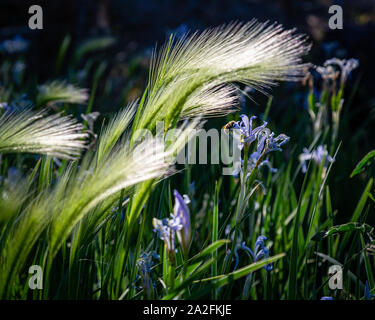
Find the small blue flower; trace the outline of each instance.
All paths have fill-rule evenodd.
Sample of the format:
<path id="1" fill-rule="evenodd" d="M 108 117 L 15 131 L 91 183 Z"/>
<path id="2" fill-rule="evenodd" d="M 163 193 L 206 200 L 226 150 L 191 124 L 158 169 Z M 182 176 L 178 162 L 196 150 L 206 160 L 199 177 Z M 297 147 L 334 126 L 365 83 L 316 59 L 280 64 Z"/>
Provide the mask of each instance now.
<path id="1" fill-rule="evenodd" d="M 249 145 L 257 139 L 257 137 L 258 133 L 262 131 L 267 126 L 267 122 L 264 122 L 263 125 L 257 127 L 253 129 L 252 122 L 258 117 L 254 116 L 253 115 L 250 119 L 245 115 L 241 115 L 241 121 L 237 122 L 233 125 L 234 131 L 234 136 L 237 141 L 238 145 L 238 146 L 241 150 L 245 144 Z"/>
<path id="2" fill-rule="evenodd" d="M 190 245 L 191 232 L 190 219 L 190 213 L 187 205 L 190 201 L 188 197 L 185 194 L 183 197 L 179 194 L 177 190 L 174 190 L 175 201 L 174 210 L 172 214 L 171 212 L 170 218 L 160 219 L 153 218 L 154 232 L 157 232 L 160 239 L 164 241 L 168 251 L 172 256 L 175 251 L 176 253 L 175 242 L 175 236 L 176 232 L 180 244 L 184 252 L 187 253 Z"/>
<path id="3" fill-rule="evenodd" d="M 167 219 L 162 219 L 162 220 L 154 218 L 153 217 L 153 221 L 154 233 L 155 231 L 158 235 L 160 239 L 164 241 L 166 246 L 169 252 L 171 250 L 171 246 L 170 242 L 171 234 L 170 236 L 171 231 L 168 225 Z"/>
<path id="4" fill-rule="evenodd" d="M 275 151 L 282 151 L 281 146 L 288 142 L 290 138 L 286 135 L 285 134 L 281 134 L 275 137 L 275 133 L 270 130 L 266 128 L 260 132 L 259 133 L 258 137 L 257 152 L 264 155 L 270 152 Z"/>
<path id="5" fill-rule="evenodd" d="M 28 49 L 29 45 L 29 41 L 25 39 L 21 36 L 20 35 L 16 35 L 13 39 L 9 39 L 5 40 L 0 43 L 0 51 L 5 52 L 9 54 L 17 53 L 26 51 Z"/>
<path id="6" fill-rule="evenodd" d="M 302 154 L 300 154 L 299 159 L 302 164 L 302 172 L 305 173 L 307 169 L 306 165 L 306 161 L 308 160 L 312 160 L 318 165 L 320 165 L 323 160 L 324 156 L 325 158 L 325 162 L 324 166 L 326 167 L 329 161 L 330 163 L 334 162 L 334 158 L 333 158 L 329 155 L 327 150 L 325 149 L 323 145 L 319 145 L 316 150 L 310 153 L 307 148 L 304 148 Z"/>
<path id="7" fill-rule="evenodd" d="M 153 295 L 154 284 L 151 277 L 151 268 L 153 264 L 153 259 L 158 259 L 159 261 L 160 257 L 155 253 L 151 252 L 143 252 L 138 260 L 136 264 L 142 280 L 143 284 L 143 288 L 146 294 L 150 299 Z"/>
<path id="8" fill-rule="evenodd" d="M 161 240 L 163 240 L 166 246 L 169 253 L 173 253 L 176 251 L 175 246 L 175 232 L 181 230 L 183 226 L 182 225 L 180 218 L 171 214 L 171 218 L 169 219 L 162 219 L 162 220 L 154 218 L 153 220 L 154 232 L 157 232 L 158 235 Z"/>
<path id="9" fill-rule="evenodd" d="M 251 172 L 255 167 L 260 167 L 264 165 L 268 166 L 271 172 L 276 172 L 277 170 L 271 166 L 269 161 L 267 159 L 263 160 L 263 157 L 268 153 L 274 151 L 282 151 L 281 146 L 282 146 L 289 141 L 289 137 L 284 134 L 281 134 L 275 137 L 275 133 L 266 127 L 268 122 L 264 122 L 263 125 L 253 128 L 252 121 L 257 118 L 253 115 L 250 119 L 245 115 L 241 115 L 241 121 L 235 122 L 232 126 L 233 137 L 236 143 L 238 148 L 234 155 L 234 169 L 232 175 L 237 176 L 242 171 L 244 162 L 241 155 L 241 151 L 246 144 L 248 146 L 257 140 L 256 151 L 252 153 L 249 157 L 248 165 Z"/>
<path id="10" fill-rule="evenodd" d="M 174 208 L 174 216 L 178 217 L 178 221 L 183 227 L 179 230 L 175 230 L 179 232 L 177 232 L 178 239 L 182 248 L 185 253 L 187 253 L 190 245 L 191 233 L 190 218 L 190 214 L 189 209 L 187 205 L 190 201 L 187 195 L 181 196 L 177 190 L 174 190 L 175 203 Z"/>
<path id="11" fill-rule="evenodd" d="M 373 300 L 371 299 L 375 298 L 375 294 L 373 294 L 371 293 L 368 281 L 366 281 L 365 288 L 365 298 L 368 300 Z"/>
<path id="12" fill-rule="evenodd" d="M 239 258 L 237 250 L 242 249 L 246 251 L 252 258 L 254 263 L 262 259 L 267 259 L 269 256 L 269 250 L 265 245 L 265 240 L 268 239 L 264 236 L 262 235 L 257 238 L 254 248 L 254 252 L 248 247 L 247 247 L 245 242 L 242 242 L 240 245 L 236 246 L 235 254 L 235 258 L 236 260 L 234 269 L 235 271 L 239 263 Z M 273 264 L 271 263 L 263 267 L 266 269 L 265 270 L 269 271 L 273 270 Z"/>
<path id="13" fill-rule="evenodd" d="M 348 60 L 335 58 L 333 58 L 326 61 L 325 61 L 324 65 L 325 67 L 333 65 L 337 65 L 341 70 L 341 82 L 342 86 L 345 83 L 351 72 L 359 66 L 359 60 L 355 59 L 352 58 Z"/>
<path id="14" fill-rule="evenodd" d="M 320 75 L 322 79 L 326 81 L 330 80 L 334 81 L 338 78 L 339 74 L 339 72 L 334 69 L 331 65 L 328 65 L 323 67 L 321 66 L 317 66 L 315 69 Z"/>
<path id="15" fill-rule="evenodd" d="M 4 113 L 9 114 L 19 112 L 26 110 L 29 110 L 33 108 L 33 103 L 29 100 L 27 98 L 27 94 L 23 94 L 18 98 L 8 103 L 9 102 L 0 102 L 0 114 Z"/>

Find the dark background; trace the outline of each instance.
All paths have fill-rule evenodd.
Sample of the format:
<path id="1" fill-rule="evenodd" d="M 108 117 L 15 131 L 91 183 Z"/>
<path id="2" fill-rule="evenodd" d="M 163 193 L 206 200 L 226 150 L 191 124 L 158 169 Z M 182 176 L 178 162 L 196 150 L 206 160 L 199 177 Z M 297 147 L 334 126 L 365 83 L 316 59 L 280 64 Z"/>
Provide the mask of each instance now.
<path id="1" fill-rule="evenodd" d="M 340 58 L 349 57 L 359 58 L 361 65 L 366 65 L 367 84 L 375 90 L 375 82 L 371 80 L 370 76 L 374 70 L 375 38 L 375 0 L 317 0 L 313 1 L 301 0 L 179 0 L 53 0 L 46 1 L 0 0 L 0 40 L 18 34 L 32 40 L 32 58 L 41 73 L 48 68 L 48 64 L 55 56 L 64 36 L 70 34 L 76 44 L 90 37 L 102 35 L 113 35 L 118 39 L 117 44 L 119 50 L 132 51 L 151 47 L 165 40 L 169 32 L 184 29 L 195 30 L 214 26 L 234 20 L 247 21 L 256 18 L 261 21 L 277 21 L 289 28 L 295 27 L 301 32 L 309 34 L 313 42 L 314 63 L 319 64 L 327 58 L 335 55 Z M 44 30 L 30 30 L 27 25 L 29 16 L 28 7 L 33 4 L 42 5 L 44 16 Z M 328 7 L 334 4 L 342 5 L 344 15 L 344 30 L 329 30 L 328 25 L 329 16 Z"/>
<path id="2" fill-rule="evenodd" d="M 371 97 L 375 89 L 374 73 L 375 69 L 375 0 L 317 0 L 313 1 L 301 0 L 179 0 L 53 0 L 46 1 L 9 0 L 0 0 L 0 41 L 16 35 L 20 35 L 31 41 L 27 62 L 28 70 L 37 76 L 38 82 L 51 78 L 51 70 L 63 38 L 68 34 L 72 37 L 73 48 L 89 38 L 106 35 L 110 35 L 116 38 L 116 44 L 108 51 L 107 60 L 112 63 L 124 62 L 141 53 L 149 54 L 156 43 L 163 43 L 171 32 L 202 29 L 233 21 L 248 21 L 255 17 L 261 21 L 278 21 L 288 28 L 294 28 L 309 35 L 313 44 L 311 56 L 306 59 L 317 65 L 321 65 L 325 60 L 334 56 L 341 58 L 358 58 L 361 65 L 360 71 L 362 79 L 358 103 L 366 102 L 373 106 L 375 102 Z M 31 4 L 39 4 L 43 7 L 44 30 L 29 30 L 27 23 L 29 18 L 28 9 Z M 332 30 L 328 28 L 329 13 L 327 8 L 335 3 L 341 5 L 344 13 L 344 30 Z M 129 98 L 133 98 L 140 92 L 136 91 Z M 142 63 L 147 69 L 148 62 Z M 124 77 L 130 76 L 125 72 Z"/>

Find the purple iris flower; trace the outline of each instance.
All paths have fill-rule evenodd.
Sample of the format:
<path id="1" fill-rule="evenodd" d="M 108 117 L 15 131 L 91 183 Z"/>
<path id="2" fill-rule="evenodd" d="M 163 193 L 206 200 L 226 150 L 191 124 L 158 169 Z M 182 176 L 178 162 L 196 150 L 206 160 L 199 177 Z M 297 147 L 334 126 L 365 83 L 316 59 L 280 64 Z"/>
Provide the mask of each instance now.
<path id="1" fill-rule="evenodd" d="M 286 135 L 285 134 L 281 134 L 275 137 L 275 133 L 270 130 L 271 129 L 265 128 L 260 132 L 258 133 L 258 137 L 257 152 L 260 154 L 266 154 L 273 151 L 282 151 L 281 146 L 288 142 L 290 138 Z"/>
<path id="2" fill-rule="evenodd" d="M 179 220 L 182 226 L 182 228 L 177 232 L 177 236 L 184 253 L 187 253 L 189 249 L 191 236 L 190 215 L 189 209 L 187 205 L 190 201 L 186 195 L 184 195 L 184 199 L 177 190 L 174 190 L 175 203 L 174 208 L 174 214 Z"/>
<path id="3" fill-rule="evenodd" d="M 373 294 L 371 293 L 368 281 L 366 281 L 365 288 L 365 297 L 367 300 L 371 300 L 371 299 L 375 298 L 375 294 Z"/>
<path id="4" fill-rule="evenodd" d="M 351 72 L 359 66 L 359 61 L 356 59 L 350 58 L 352 59 L 347 60 L 343 59 L 343 60 L 337 58 L 333 58 L 326 61 L 325 60 L 324 66 L 326 67 L 332 65 L 337 65 L 341 70 L 341 84 L 344 84 L 346 81 Z"/>
<path id="5" fill-rule="evenodd" d="M 257 137 L 258 133 L 262 131 L 267 125 L 267 122 L 265 122 L 260 126 L 253 129 L 252 122 L 252 121 L 258 117 L 254 116 L 252 116 L 249 120 L 249 117 L 245 115 L 241 115 L 241 121 L 235 123 L 233 126 L 235 134 L 236 135 L 240 135 L 236 137 L 238 141 L 238 145 L 241 150 L 245 144 L 249 145 L 257 139 Z"/>
<path id="6" fill-rule="evenodd" d="M 171 215 L 169 219 L 166 218 L 161 220 L 159 219 L 154 218 L 153 220 L 154 232 L 156 232 L 161 240 L 163 240 L 167 249 L 170 254 L 174 253 L 176 251 L 175 246 L 175 233 L 176 231 L 180 231 L 182 228 L 182 224 L 180 218 L 172 214 Z"/>
<path id="7" fill-rule="evenodd" d="M 175 244 L 175 234 L 177 233 L 178 240 L 184 253 L 187 254 L 189 249 L 191 236 L 190 217 L 190 213 L 187 205 L 190 201 L 185 194 L 183 198 L 176 189 L 174 191 L 175 203 L 174 208 L 174 212 L 170 216 L 170 218 L 160 219 L 153 218 L 154 232 L 157 232 L 160 239 L 164 241 L 168 251 L 172 254 L 176 251 Z"/>
<path id="8" fill-rule="evenodd" d="M 269 257 L 269 250 L 265 245 L 265 240 L 268 239 L 264 236 L 262 235 L 257 238 L 253 251 L 248 247 L 247 247 L 245 242 L 242 242 L 240 246 L 238 247 L 244 250 L 252 257 L 254 263 L 262 259 L 265 259 Z M 236 261 L 234 269 L 235 271 L 237 267 L 239 262 L 239 257 L 236 249 L 235 255 Z M 264 267 L 266 271 L 271 271 L 273 268 L 273 264 L 271 263 Z"/>
<path id="9" fill-rule="evenodd" d="M 29 47 L 30 41 L 25 39 L 21 36 L 20 35 L 16 35 L 13 39 L 7 39 L 1 42 L 0 43 L 0 52 L 5 52 L 9 54 L 19 53 L 27 51 Z"/>
<path id="10" fill-rule="evenodd" d="M 277 171 L 277 169 L 271 167 L 270 162 L 266 159 L 262 161 L 260 159 L 264 157 L 268 153 L 272 151 L 282 151 L 281 146 L 289 141 L 289 137 L 284 134 L 281 134 L 275 137 L 275 133 L 266 127 L 268 122 L 265 122 L 260 126 L 253 128 L 252 121 L 257 118 L 255 116 L 249 117 L 245 115 L 241 115 L 241 121 L 235 122 L 233 125 L 233 137 L 237 144 L 239 150 L 243 149 L 244 145 L 248 146 L 255 141 L 257 141 L 256 151 L 249 156 L 249 161 L 250 171 L 256 166 L 261 167 L 259 166 L 267 165 L 272 173 Z M 237 164 L 233 172 L 234 176 L 238 175 L 242 168 L 243 161 L 241 156 L 241 152 L 238 152 L 234 161 Z"/>
<path id="11" fill-rule="evenodd" d="M 310 153 L 307 148 L 304 148 L 302 154 L 300 154 L 299 159 L 302 164 L 302 172 L 305 173 L 307 169 L 306 165 L 306 161 L 311 160 L 312 160 L 318 165 L 320 165 L 323 160 L 324 156 L 325 158 L 325 163 L 324 165 L 326 168 L 329 161 L 330 163 L 334 162 L 334 158 L 333 158 L 329 155 L 327 150 L 325 149 L 323 145 L 319 145 L 316 149 Z"/>

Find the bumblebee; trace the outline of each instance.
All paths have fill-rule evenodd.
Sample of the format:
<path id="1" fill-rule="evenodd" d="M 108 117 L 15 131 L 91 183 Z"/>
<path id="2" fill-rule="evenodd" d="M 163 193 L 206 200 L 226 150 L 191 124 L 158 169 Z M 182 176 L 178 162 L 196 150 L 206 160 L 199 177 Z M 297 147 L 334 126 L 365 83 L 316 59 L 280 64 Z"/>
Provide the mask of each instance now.
<path id="1" fill-rule="evenodd" d="M 232 129 L 233 129 L 234 125 L 235 123 L 236 125 L 236 121 L 233 120 L 229 122 L 222 127 L 223 130 L 224 128 L 224 132 L 227 133 Z"/>

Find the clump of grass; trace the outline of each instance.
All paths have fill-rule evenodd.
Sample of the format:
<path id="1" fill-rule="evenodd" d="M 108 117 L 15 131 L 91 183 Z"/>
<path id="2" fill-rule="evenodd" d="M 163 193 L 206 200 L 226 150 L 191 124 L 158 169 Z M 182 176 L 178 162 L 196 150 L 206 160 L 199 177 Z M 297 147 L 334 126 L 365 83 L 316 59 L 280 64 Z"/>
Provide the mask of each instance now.
<path id="1" fill-rule="evenodd" d="M 47 154 L 62 158 L 71 159 L 79 155 L 81 151 L 85 148 L 85 141 L 87 134 L 82 131 L 82 126 L 69 116 L 64 116 L 57 114 L 47 116 L 47 110 L 38 112 L 34 112 L 30 110 L 25 110 L 21 112 L 4 112 L 0 117 L 0 153 L 18 152 Z"/>
<path id="2" fill-rule="evenodd" d="M 169 42 L 158 52 L 154 52 L 151 63 L 149 81 L 144 102 L 139 108 L 141 117 L 137 118 L 136 128 L 146 128 L 153 130 L 157 120 L 164 120 L 168 128 L 176 119 L 190 115 L 222 115 L 232 111 L 236 101 L 233 96 L 234 92 L 233 87 L 227 87 L 229 83 L 240 82 L 263 92 L 279 80 L 297 80 L 304 76 L 308 64 L 302 63 L 301 58 L 309 51 L 309 47 L 304 36 L 294 34 L 292 30 L 284 30 L 281 25 L 275 24 L 259 23 L 254 20 L 248 23 L 233 23 L 199 33 L 188 34 L 178 39 L 171 38 Z"/>
<path id="3" fill-rule="evenodd" d="M 83 104 L 87 102 L 88 98 L 88 90 L 79 88 L 71 84 L 65 82 L 57 81 L 53 81 L 49 83 L 44 84 L 38 87 L 38 93 L 36 99 L 36 107 L 45 106 L 54 103 L 62 103 Z"/>
<path id="4" fill-rule="evenodd" d="M 330 78 L 325 80 L 321 96 L 317 97 L 310 77 L 306 117 L 301 113 L 292 117 L 286 112 L 273 130 L 274 116 L 271 101 L 266 108 L 267 123 L 242 115 L 239 122 L 231 115 L 231 127 L 239 131 L 232 136 L 240 151 L 240 165 L 231 177 L 222 177 L 215 166 L 206 167 L 186 165 L 181 172 L 172 165 L 177 155 L 193 137 L 192 131 L 205 125 L 205 117 L 225 116 L 238 109 L 241 84 L 265 93 L 279 81 L 298 81 L 305 78 L 308 65 L 301 60 L 310 47 L 305 37 L 276 24 L 254 22 L 235 23 L 170 39 L 162 48 L 153 53 L 147 86 L 142 96 L 107 119 L 97 119 L 101 128 L 95 142 L 88 147 L 88 132 L 70 116 L 27 110 L 19 112 L 4 109 L 0 119 L 0 297 L 7 299 L 21 298 L 46 299 L 162 299 L 191 298 L 294 299 L 318 299 L 323 296 L 338 298 L 372 298 L 375 289 L 372 265 L 373 229 L 365 220 L 373 208 L 368 204 L 373 199 L 372 151 L 359 163 L 352 175 L 366 185 L 347 223 L 338 226 L 333 198 L 337 185 L 331 177 L 331 171 L 343 168 L 342 177 L 351 173 L 339 162 L 341 126 L 348 122 L 343 112 L 348 68 L 358 64 L 330 60 L 330 64 L 339 65 L 346 72 L 338 84 L 339 71 L 328 69 Z M 67 72 L 68 81 L 54 81 L 40 88 L 35 103 L 38 107 L 60 102 L 81 104 L 87 102 L 87 92 L 69 84 L 74 82 L 77 66 L 89 52 L 107 48 L 113 43 L 112 37 L 83 43 L 75 53 Z M 346 291 L 331 291 L 327 285 L 329 264 L 342 265 Z M 29 265 L 41 265 L 44 273 L 44 289 L 31 291 L 25 278 Z M 97 69 L 86 113 L 91 113 L 95 93 L 107 65 L 104 60 Z M 70 41 L 66 37 L 57 58 L 56 70 L 60 75 Z M 164 122 L 162 135 L 145 139 L 145 133 L 155 133 L 158 120 Z M 174 140 L 167 136 L 167 129 L 176 129 Z M 16 96 L 10 84 L 5 97 Z M 17 167 L 17 179 L 11 180 L 13 167 Z M 85 72 L 89 70 L 92 60 L 85 64 Z M 90 123 L 90 134 L 97 128 Z M 287 134 L 274 135 L 281 130 Z"/>

